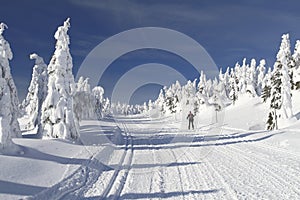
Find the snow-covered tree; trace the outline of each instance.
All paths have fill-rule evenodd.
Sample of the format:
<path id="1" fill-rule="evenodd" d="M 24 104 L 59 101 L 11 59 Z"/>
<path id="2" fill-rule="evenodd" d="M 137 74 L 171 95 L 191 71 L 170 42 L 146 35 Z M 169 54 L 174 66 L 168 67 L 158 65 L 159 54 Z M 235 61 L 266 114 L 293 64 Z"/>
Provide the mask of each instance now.
<path id="1" fill-rule="evenodd" d="M 200 73 L 199 82 L 197 86 L 197 90 L 195 95 L 197 100 L 195 103 L 197 104 L 195 106 L 197 107 L 204 104 L 207 104 L 208 96 L 207 87 L 207 83 L 206 76 L 202 70 Z M 197 108 L 196 110 L 198 110 Z"/>
<path id="2" fill-rule="evenodd" d="M 293 114 L 292 108 L 291 89 L 291 83 L 287 65 L 283 64 L 281 72 L 282 74 L 281 80 L 282 84 L 281 86 L 282 88 L 281 92 L 282 102 L 281 114 L 283 119 L 288 119 L 292 118 Z"/>
<path id="3" fill-rule="evenodd" d="M 300 88 L 300 40 L 297 40 L 296 43 L 293 55 L 292 55 L 294 63 L 293 78 L 294 85 L 294 89 L 295 89 L 299 90 Z"/>
<path id="4" fill-rule="evenodd" d="M 56 40 L 56 43 L 54 55 L 52 57 L 47 69 L 49 78 L 48 79 L 48 90 L 46 98 L 42 106 L 42 118 L 41 123 L 38 130 L 40 134 L 46 137 L 69 139 L 77 140 L 79 137 L 79 125 L 78 121 L 75 116 L 73 105 L 73 98 L 76 91 L 76 87 L 73 76 L 72 71 L 73 64 L 72 63 L 72 59 L 69 48 L 70 41 L 68 33 L 67 33 L 70 27 L 70 19 L 68 18 L 63 25 L 58 28 L 54 36 Z"/>
<path id="5" fill-rule="evenodd" d="M 20 137 L 21 135 L 19 124 L 17 120 L 18 114 L 19 112 L 18 107 L 18 103 L 17 91 L 12 77 L 10 72 L 10 68 L 9 61 L 13 58 L 13 54 L 10 47 L 9 43 L 5 39 L 2 34 L 7 27 L 5 23 L 1 23 L 0 26 L 0 86 L 0 152 L 7 152 L 16 150 L 15 147 L 16 147 L 10 138 L 16 137 Z"/>
<path id="6" fill-rule="evenodd" d="M 103 114 L 102 109 L 103 111 L 103 106 L 104 96 L 103 98 L 104 93 L 104 89 L 100 86 L 97 86 L 93 88 L 92 92 L 95 99 L 95 109 L 94 113 L 95 112 L 98 119 L 99 119 L 103 118 Z M 118 113 L 122 112 L 120 111 L 121 107 L 118 102 L 119 107 L 118 105 L 117 108 L 117 113 Z"/>
<path id="7" fill-rule="evenodd" d="M 285 61 L 288 69 L 288 73 L 290 77 L 291 87 L 295 86 L 294 85 L 293 75 L 295 67 L 293 59 L 291 53 L 291 47 L 290 43 L 289 34 L 284 34 L 283 33 L 282 38 L 279 51 L 277 55 L 277 60 L 280 62 Z M 279 57 L 282 59 L 278 60 L 278 58 Z"/>
<path id="8" fill-rule="evenodd" d="M 30 55 L 30 59 L 34 59 L 35 60 L 35 64 L 33 68 L 32 78 L 28 89 L 28 93 L 26 97 L 22 103 L 22 107 L 25 111 L 27 116 L 28 116 L 28 122 L 26 126 L 26 129 L 31 129 L 35 127 L 39 124 L 41 123 L 42 104 L 44 101 L 46 97 L 47 93 L 47 85 L 48 81 L 47 66 L 44 62 L 43 58 L 39 56 L 35 53 L 34 53 Z"/>
<path id="9" fill-rule="evenodd" d="M 282 86 L 281 77 L 282 75 L 279 67 L 275 65 L 273 74 L 271 78 L 271 92 L 270 90 L 271 97 L 270 110 L 268 116 L 267 125 L 267 129 L 269 130 L 278 129 L 278 110 L 280 110 L 282 105 L 282 101 L 281 92 L 282 89 L 281 84 Z"/>
<path id="10" fill-rule="evenodd" d="M 206 76 L 202 70 L 200 73 L 200 75 L 199 82 L 197 88 L 198 88 L 198 92 L 204 95 L 205 97 L 207 93 L 206 88 Z"/>
<path id="11" fill-rule="evenodd" d="M 155 106 L 161 114 L 164 114 L 165 112 L 165 98 L 164 94 L 163 89 L 161 89 L 158 97 L 156 101 L 155 102 Z"/>
<path id="12" fill-rule="evenodd" d="M 177 80 L 176 83 L 171 85 L 169 88 L 163 88 L 165 89 L 166 105 L 167 109 L 166 110 L 168 114 L 172 113 L 176 113 L 176 112 L 181 109 L 179 107 L 181 95 L 181 86 L 179 82 Z"/>
<path id="13" fill-rule="evenodd" d="M 229 94 L 229 98 L 232 100 L 233 104 L 234 105 L 238 97 L 238 92 L 237 79 L 234 72 L 231 72 L 231 78 L 229 80 L 230 89 Z"/>
<path id="14" fill-rule="evenodd" d="M 148 107 L 146 102 L 144 102 L 143 107 L 143 112 L 146 113 L 148 112 Z"/>
<path id="15" fill-rule="evenodd" d="M 251 59 L 250 68 L 248 68 L 247 73 L 246 82 L 247 86 L 246 87 L 246 91 L 252 95 L 252 96 L 256 96 L 257 95 L 256 90 L 257 81 L 256 72 L 256 63 L 255 59 Z"/>
<path id="16" fill-rule="evenodd" d="M 235 68 L 235 72 L 236 80 L 238 80 L 237 83 L 237 87 L 240 89 L 238 89 L 241 94 L 242 94 L 246 93 L 247 89 L 247 72 L 249 67 L 250 66 L 246 64 L 246 58 L 244 58 L 243 61 L 243 63 L 241 67 L 237 62 Z"/>
<path id="17" fill-rule="evenodd" d="M 151 99 L 149 99 L 148 104 L 148 111 L 152 111 L 153 109 L 153 103 Z"/>
<path id="18" fill-rule="evenodd" d="M 277 59 L 274 65 L 274 69 L 271 80 L 271 98 L 270 111 L 268 116 L 267 127 L 269 129 L 275 128 L 278 129 L 278 118 L 282 118 L 287 119 L 292 117 L 291 91 L 291 82 L 288 67 L 290 63 L 290 54 L 289 35 L 285 33 L 282 37 L 282 40 L 279 51 L 276 57 Z M 275 124 L 268 124 L 272 121 Z"/>
<path id="19" fill-rule="evenodd" d="M 262 94 L 263 86 L 263 84 L 265 76 L 265 68 L 266 62 L 263 58 L 261 61 L 260 59 L 260 63 L 258 67 L 257 68 L 258 73 L 257 80 L 257 84 L 256 91 L 259 96 Z"/>
<path id="20" fill-rule="evenodd" d="M 103 116 L 107 116 L 111 114 L 111 104 L 109 99 L 108 98 L 104 98 L 106 99 L 103 99 L 102 108 L 102 114 Z"/>
<path id="21" fill-rule="evenodd" d="M 261 97 L 263 100 L 263 102 L 266 102 L 267 99 L 270 98 L 271 94 L 271 82 L 272 72 L 271 68 L 269 68 L 267 73 L 264 78 L 262 84 L 262 88 Z"/>
<path id="22" fill-rule="evenodd" d="M 88 82 L 89 79 L 88 78 L 84 79 L 83 77 L 80 77 L 77 84 L 76 85 L 76 94 L 75 92 L 73 103 L 74 101 L 74 112 L 78 120 L 87 119 L 92 119 L 96 118 L 95 113 L 95 108 L 96 100 L 93 95 L 91 91 L 90 86 Z"/>

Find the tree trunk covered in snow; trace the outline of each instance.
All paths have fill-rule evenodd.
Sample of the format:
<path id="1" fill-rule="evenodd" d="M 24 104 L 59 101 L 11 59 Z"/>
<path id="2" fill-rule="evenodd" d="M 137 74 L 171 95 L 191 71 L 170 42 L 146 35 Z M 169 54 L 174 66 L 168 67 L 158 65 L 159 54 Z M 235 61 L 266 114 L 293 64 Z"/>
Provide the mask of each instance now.
<path id="1" fill-rule="evenodd" d="M 78 121 L 75 116 L 73 106 L 73 97 L 76 91 L 74 79 L 72 72 L 72 66 L 73 68 L 71 53 L 70 55 L 69 46 L 70 42 L 67 32 L 70 27 L 70 19 L 68 18 L 64 23 L 64 25 L 59 27 L 58 28 L 54 36 L 57 41 L 56 44 L 56 49 L 48 66 L 48 92 L 45 100 L 42 106 L 42 121 L 38 131 L 46 137 L 56 138 L 71 139 L 75 140 L 79 138 L 79 126 Z"/>

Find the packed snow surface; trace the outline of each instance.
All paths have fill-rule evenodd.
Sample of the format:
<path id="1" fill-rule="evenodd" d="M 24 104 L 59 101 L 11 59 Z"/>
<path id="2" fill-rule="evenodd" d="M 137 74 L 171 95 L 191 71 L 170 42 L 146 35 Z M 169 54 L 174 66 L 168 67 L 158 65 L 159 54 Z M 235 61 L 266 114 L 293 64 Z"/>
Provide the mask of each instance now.
<path id="1" fill-rule="evenodd" d="M 181 121 L 179 117 L 153 118 L 142 115 L 110 118 L 99 121 L 94 120 L 82 122 L 80 128 L 82 144 L 68 142 L 58 139 L 49 139 L 45 140 L 35 139 L 30 132 L 25 133 L 24 138 L 13 138 L 14 143 L 18 144 L 22 150 L 19 155 L 0 155 L 0 199 L 157 199 L 300 199 L 300 146 L 300 123 L 296 123 L 283 129 L 275 131 L 267 131 L 260 129 L 260 125 L 253 115 L 248 115 L 248 125 L 235 126 L 235 118 L 233 114 L 238 109 L 244 112 L 247 107 L 237 104 L 235 108 L 229 108 L 220 123 L 216 123 L 213 115 L 207 118 L 199 117 L 195 130 L 187 130 L 187 121 Z M 254 99 L 252 104 L 259 105 Z"/>

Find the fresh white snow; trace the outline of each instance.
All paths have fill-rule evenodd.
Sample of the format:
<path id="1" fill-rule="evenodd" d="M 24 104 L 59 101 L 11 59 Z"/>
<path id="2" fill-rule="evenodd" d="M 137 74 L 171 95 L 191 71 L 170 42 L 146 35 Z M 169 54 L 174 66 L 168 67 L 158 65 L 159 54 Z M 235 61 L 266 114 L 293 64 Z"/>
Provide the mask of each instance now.
<path id="1" fill-rule="evenodd" d="M 16 138 L 12 140 L 22 148 L 23 153 L 16 156 L 0 155 L 0 199 L 17 199 L 25 197 L 31 199 L 147 199 L 300 199 L 299 183 L 300 157 L 300 123 L 295 123 L 291 126 L 275 131 L 266 131 L 258 118 L 264 116 L 260 98 L 255 99 L 247 105 L 240 100 L 236 105 L 228 108 L 224 114 L 224 119 L 222 123 L 215 123 L 214 112 L 208 113 L 208 118 L 204 114 L 198 117 L 195 131 L 187 131 L 187 121 L 182 121 L 171 117 L 159 118 L 142 117 L 142 115 L 119 117 L 114 120 L 110 119 L 82 121 L 80 128 L 82 145 L 57 139 L 40 140 L 31 138 L 30 132 L 26 133 L 25 138 Z M 237 123 L 233 113 L 251 113 L 248 115 L 239 115 L 245 122 Z M 300 111 L 300 106 L 296 105 L 293 110 Z"/>

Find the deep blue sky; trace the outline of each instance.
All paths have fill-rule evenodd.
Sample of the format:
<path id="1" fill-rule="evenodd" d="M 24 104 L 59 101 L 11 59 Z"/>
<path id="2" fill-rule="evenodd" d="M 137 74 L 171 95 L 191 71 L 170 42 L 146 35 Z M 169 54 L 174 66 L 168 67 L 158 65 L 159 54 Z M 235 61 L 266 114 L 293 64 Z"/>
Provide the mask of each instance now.
<path id="1" fill-rule="evenodd" d="M 236 0 L 221 0 L 215 1 L 211 0 L 191 1 L 172 0 L 158 1 L 145 0 L 133 1 L 125 0 L 121 1 L 79 0 L 53 0 L 49 1 L 37 0 L 1 0 L 0 7 L 0 21 L 5 22 L 9 28 L 5 31 L 4 35 L 11 45 L 14 55 L 11 65 L 12 72 L 21 101 L 23 99 L 31 78 L 33 63 L 29 58 L 30 53 L 35 52 L 42 56 L 47 64 L 52 56 L 55 42 L 53 35 L 58 25 L 62 24 L 67 17 L 71 17 L 71 28 L 69 32 L 71 40 L 71 54 L 73 55 L 74 71 L 75 74 L 86 55 L 98 44 L 109 37 L 126 30 L 141 27 L 163 27 L 179 31 L 191 37 L 200 43 L 208 52 L 214 60 L 218 67 L 234 66 L 237 61 L 241 62 L 243 57 L 260 59 L 265 58 L 269 66 L 273 65 L 274 60 L 282 34 L 287 32 L 291 35 L 292 47 L 296 39 L 300 38 L 300 2 L 296 0 L 272 1 L 254 0 L 250 1 Z M 177 69 L 189 65 L 179 58 L 166 52 L 152 50 L 142 50 L 123 56 L 117 60 L 106 74 L 106 78 L 101 82 L 108 95 L 112 86 L 121 74 L 133 66 L 149 62 L 156 62 L 174 66 Z M 139 92 L 145 94 L 141 97 L 147 99 L 156 93 L 145 87 L 149 91 L 148 95 L 140 89 Z M 186 76 L 192 79 L 199 75 L 187 69 Z M 142 98 L 135 94 L 136 102 L 140 102 Z"/>

